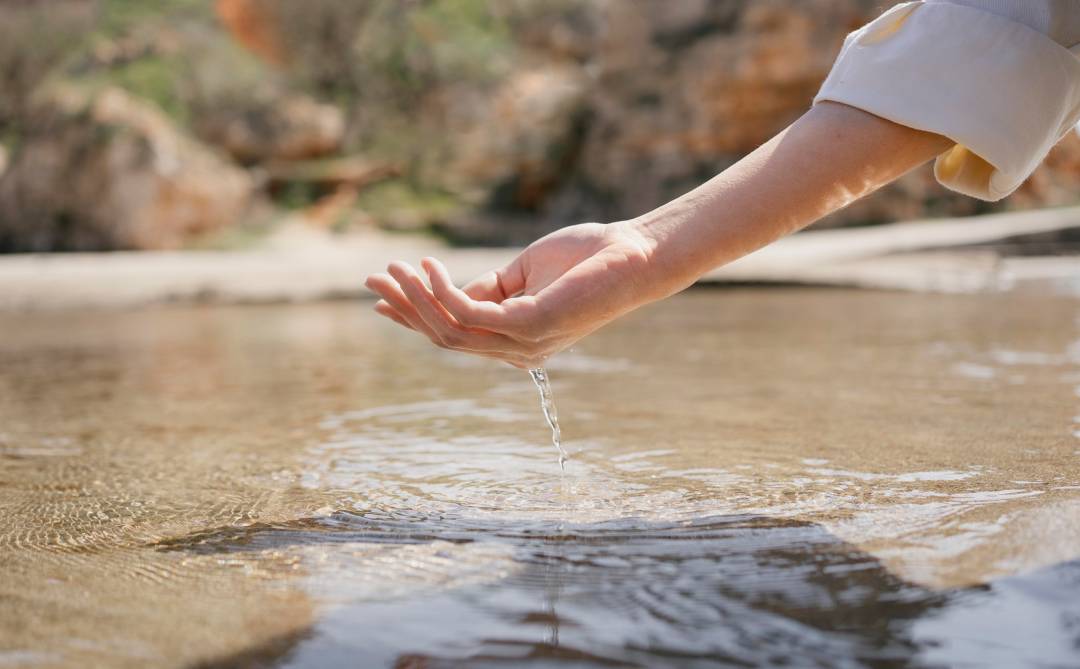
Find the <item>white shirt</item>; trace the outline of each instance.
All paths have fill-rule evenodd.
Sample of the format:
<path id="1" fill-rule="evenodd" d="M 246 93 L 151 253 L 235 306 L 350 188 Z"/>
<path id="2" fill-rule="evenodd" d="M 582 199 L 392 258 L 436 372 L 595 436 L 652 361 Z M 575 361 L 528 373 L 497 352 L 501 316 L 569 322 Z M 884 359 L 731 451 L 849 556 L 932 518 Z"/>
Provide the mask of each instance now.
<path id="1" fill-rule="evenodd" d="M 1023 24 L 1046 35 L 1063 46 L 1072 47 L 1080 42 L 1080 0 L 925 0 L 929 2 L 948 2 L 986 11 Z"/>
<path id="2" fill-rule="evenodd" d="M 849 35 L 815 101 L 828 100 L 847 104 L 909 127 L 944 135 L 957 143 L 936 159 L 935 176 L 946 187 L 984 200 L 998 200 L 1015 190 L 1034 170 L 1057 141 L 1080 120 L 1080 0 L 927 0 L 896 5 L 877 19 Z"/>

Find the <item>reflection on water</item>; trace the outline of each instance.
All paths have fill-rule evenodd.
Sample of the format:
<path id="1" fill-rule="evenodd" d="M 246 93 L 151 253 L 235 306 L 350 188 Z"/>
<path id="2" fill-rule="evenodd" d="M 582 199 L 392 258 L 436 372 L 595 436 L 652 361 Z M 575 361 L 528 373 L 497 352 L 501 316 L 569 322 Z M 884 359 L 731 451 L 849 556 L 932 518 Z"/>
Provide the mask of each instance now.
<path id="1" fill-rule="evenodd" d="M 561 477 L 537 416 L 534 390 L 519 371 L 448 355 L 401 337 L 354 305 L 164 310 L 136 314 L 37 316 L 0 325 L 0 666 L 753 666 L 1074 666 L 1080 658 L 1080 472 L 1076 388 L 1080 383 L 1076 302 L 1027 296 L 941 297 L 808 290 L 693 292 L 642 313 L 552 361 L 575 462 Z"/>

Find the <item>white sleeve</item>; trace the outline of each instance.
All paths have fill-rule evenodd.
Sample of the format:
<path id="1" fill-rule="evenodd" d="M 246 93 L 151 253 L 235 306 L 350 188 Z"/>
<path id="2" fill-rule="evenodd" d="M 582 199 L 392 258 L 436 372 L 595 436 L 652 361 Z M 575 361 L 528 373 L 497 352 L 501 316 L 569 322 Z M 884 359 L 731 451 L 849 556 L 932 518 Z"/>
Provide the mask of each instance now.
<path id="1" fill-rule="evenodd" d="M 1069 49 L 1027 25 L 975 8 L 947 2 L 911 2 L 900 4 L 846 38 L 843 48 L 814 102 L 829 101 L 843 103 L 906 126 L 947 136 L 957 144 L 937 158 L 934 176 L 948 188 L 984 200 L 999 200 L 1014 191 L 1035 169 L 1058 140 L 1080 120 L 1080 49 Z"/>

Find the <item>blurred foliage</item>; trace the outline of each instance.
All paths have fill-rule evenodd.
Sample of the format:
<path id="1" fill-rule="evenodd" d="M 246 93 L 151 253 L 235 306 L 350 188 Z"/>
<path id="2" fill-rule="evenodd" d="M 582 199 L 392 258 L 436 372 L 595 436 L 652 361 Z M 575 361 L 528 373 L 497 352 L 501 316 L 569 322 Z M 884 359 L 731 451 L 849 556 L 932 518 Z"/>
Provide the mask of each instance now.
<path id="1" fill-rule="evenodd" d="M 198 20 L 207 21 L 212 20 L 212 5 L 206 0 L 101 0 L 101 17 L 98 27 L 99 36 L 114 37 L 143 29 L 149 25 L 175 22 L 179 20 Z"/>
<path id="2" fill-rule="evenodd" d="M 488 0 L 310 0 L 301 4 L 292 0 L 266 0 L 287 30 L 280 36 L 283 48 L 289 55 L 289 67 L 296 75 L 326 93 L 368 97 L 389 93 L 396 100 L 428 92 L 432 86 L 452 80 L 459 82 L 492 82 L 506 73 L 518 55 L 519 47 L 514 28 L 542 15 L 556 13 L 581 4 L 581 0 L 503 0 L 495 3 Z"/>
<path id="3" fill-rule="evenodd" d="M 122 64 L 112 69 L 104 76 L 99 79 L 101 83 L 115 84 L 144 99 L 154 102 L 173 118 L 182 124 L 190 123 L 190 113 L 188 96 L 184 94 L 186 62 L 182 59 L 153 55 L 148 57 Z"/>
<path id="4" fill-rule="evenodd" d="M 421 121 L 425 111 L 432 115 L 440 114 L 441 95 L 447 88 L 485 90 L 502 79 L 523 58 L 522 46 L 515 36 L 517 28 L 540 17 L 571 11 L 581 5 L 581 0 L 387 0 L 311 0 L 302 4 L 287 0 L 268 0 L 287 31 L 281 36 L 288 61 L 286 68 L 295 82 L 345 107 L 350 119 L 348 146 L 402 162 L 417 179 L 431 183 L 433 165 L 445 165 L 445 155 L 437 149 L 446 143 L 446 124 L 425 126 Z"/>
<path id="5" fill-rule="evenodd" d="M 361 209 L 383 223 L 388 229 L 404 231 L 416 231 L 429 230 L 432 223 L 445 220 L 461 211 L 463 205 L 453 194 L 436 188 L 424 187 L 406 180 L 385 181 L 364 190 L 359 196 L 358 203 Z"/>
<path id="6" fill-rule="evenodd" d="M 217 19 L 213 0 L 32 0 L 13 6 L 0 4 L 0 71 L 5 95 L 0 98 L 0 136 L 9 145 L 17 141 L 21 124 L 31 120 L 24 108 L 35 89 L 48 79 L 62 79 L 90 92 L 115 85 L 157 105 L 179 124 L 192 130 L 200 117 L 222 109 L 246 110 L 289 93 L 308 94 L 343 108 L 348 119 L 344 151 L 364 153 L 401 166 L 410 180 L 409 192 L 431 191 L 433 199 L 448 199 L 440 175 L 453 149 L 447 135 L 446 116 L 461 112 L 444 108 L 446 88 L 473 90 L 477 96 L 503 78 L 520 60 L 523 52 L 514 32 L 539 17 L 566 11 L 582 4 L 575 0 L 257 0 L 260 13 L 273 17 L 283 62 L 273 63 L 250 52 Z M 315 196 L 299 187 L 282 189 L 282 205 L 301 207 Z"/>
<path id="7" fill-rule="evenodd" d="M 58 0 L 47 2 L 18 2 L 0 3 L 0 113 L 0 133 L 10 136 L 28 115 L 33 94 L 70 55 L 86 45 L 86 38 L 98 18 L 97 3 L 82 0 Z"/>
<path id="8" fill-rule="evenodd" d="M 769 2 L 652 0 L 598 3 L 593 0 L 0 0 L 0 138 L 12 170 L 19 166 L 20 148 L 49 135 L 49 116 L 35 106 L 59 91 L 52 103 L 117 87 L 161 108 L 172 121 L 222 157 L 242 166 L 282 213 L 314 208 L 343 187 L 359 192 L 341 208 L 356 207 L 368 216 L 326 215 L 329 227 L 376 222 L 393 230 L 427 230 L 454 218 L 467 226 L 489 214 L 499 226 L 518 219 L 554 226 L 581 219 L 611 220 L 651 208 L 709 178 L 798 115 L 826 72 L 842 36 L 881 8 L 871 0 L 773 0 Z M 844 224 L 933 215 L 960 215 L 994 208 L 944 192 L 927 176 L 915 175 L 840 212 Z M 341 158 L 388 168 L 398 177 L 373 185 L 342 178 L 268 177 L 280 163 Z M 1031 191 L 1026 206 L 1071 202 L 1070 178 L 1080 169 L 1080 149 L 1073 149 Z M 481 237 L 495 226 L 476 225 Z"/>
<path id="9" fill-rule="evenodd" d="M 275 193 L 275 199 L 278 204 L 288 209 L 298 210 L 310 206 L 326 193 L 321 192 L 317 184 L 306 181 L 295 181 L 286 184 Z"/>
<path id="10" fill-rule="evenodd" d="M 77 72 L 81 83 L 91 87 L 115 85 L 156 104 L 181 125 L 190 126 L 201 110 L 234 101 L 252 99 L 277 81 L 274 71 L 236 43 L 219 25 L 208 0 L 104 0 L 92 48 L 82 59 L 83 72 Z"/>

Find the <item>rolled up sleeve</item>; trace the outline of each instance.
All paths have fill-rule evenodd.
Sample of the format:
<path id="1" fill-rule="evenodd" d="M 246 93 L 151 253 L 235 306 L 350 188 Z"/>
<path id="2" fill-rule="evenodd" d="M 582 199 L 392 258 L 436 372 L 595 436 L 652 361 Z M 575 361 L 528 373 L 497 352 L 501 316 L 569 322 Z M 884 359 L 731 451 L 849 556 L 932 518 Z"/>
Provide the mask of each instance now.
<path id="1" fill-rule="evenodd" d="M 943 135 L 956 144 L 936 159 L 935 176 L 945 187 L 984 200 L 998 200 L 1010 194 L 1032 173 L 1056 142 L 1080 120 L 1080 58 L 1078 54 L 1026 25 L 975 8 L 947 3 L 910 2 L 898 5 L 849 36 L 814 102 L 831 101 L 846 104 L 908 127 Z"/>

